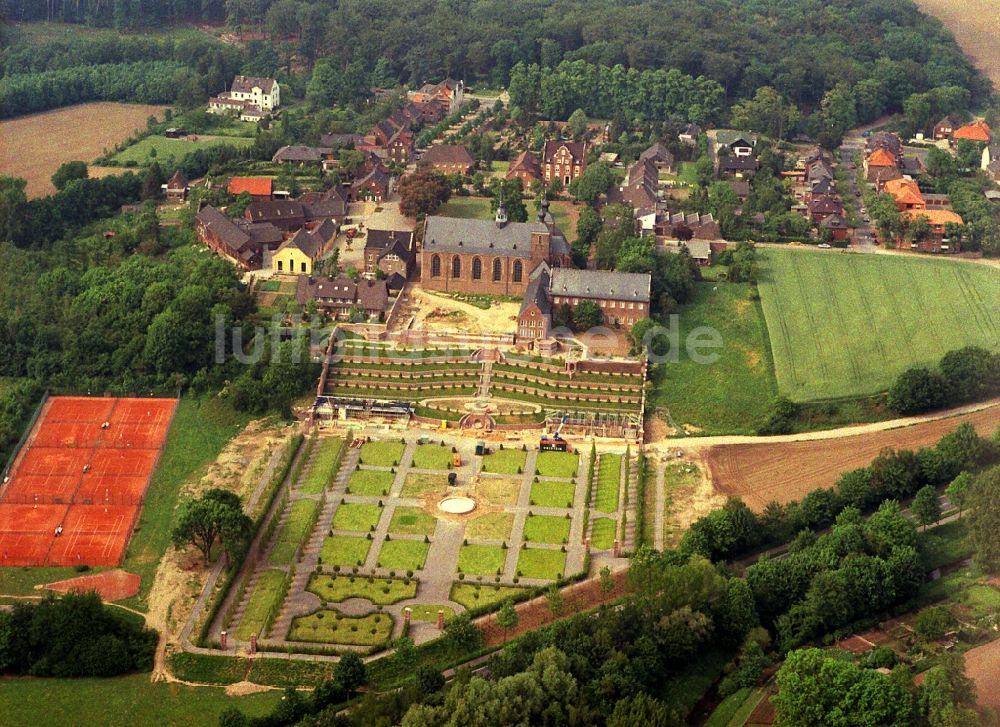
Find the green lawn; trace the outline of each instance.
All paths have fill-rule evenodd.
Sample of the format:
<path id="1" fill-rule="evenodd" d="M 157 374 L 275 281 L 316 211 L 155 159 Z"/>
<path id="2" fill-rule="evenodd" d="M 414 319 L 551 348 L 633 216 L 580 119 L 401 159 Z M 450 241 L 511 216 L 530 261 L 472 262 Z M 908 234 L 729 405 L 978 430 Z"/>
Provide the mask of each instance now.
<path id="1" fill-rule="evenodd" d="M 351 474 L 347 487 L 347 494 L 362 496 L 379 497 L 388 495 L 396 475 L 390 472 L 382 470 L 357 470 Z"/>
<path id="2" fill-rule="evenodd" d="M 419 469 L 442 470 L 449 469 L 453 455 L 450 447 L 437 444 L 426 444 L 417 446 L 414 452 L 411 466 Z"/>
<path id="3" fill-rule="evenodd" d="M 526 548 L 520 551 L 517 566 L 517 570 L 522 577 L 540 579 L 555 580 L 561 577 L 565 569 L 566 554 L 558 550 Z"/>
<path id="4" fill-rule="evenodd" d="M 318 512 L 320 503 L 315 500 L 303 499 L 292 502 L 290 514 L 279 532 L 278 536 L 270 555 L 269 562 L 273 565 L 290 565 L 297 549 L 309 538 L 316 513 Z"/>
<path id="5" fill-rule="evenodd" d="M 441 206 L 435 214 L 441 216 L 471 219 L 493 219 L 494 215 L 491 209 L 491 200 L 483 197 L 460 197 L 454 196 L 447 203 Z"/>
<path id="6" fill-rule="evenodd" d="M 576 476 L 578 469 L 578 455 L 575 453 L 546 451 L 539 453 L 536 462 L 536 468 L 540 476 L 545 477 L 571 478 Z"/>
<path id="7" fill-rule="evenodd" d="M 556 226 L 565 235 L 567 240 L 575 239 L 577 223 L 582 206 L 576 205 L 569 201 L 554 201 L 550 203 L 550 210 Z M 529 222 L 532 218 L 533 207 L 529 207 Z"/>
<path id="8" fill-rule="evenodd" d="M 349 598 L 365 598 L 377 605 L 386 605 L 410 598 L 415 597 L 417 582 L 411 578 L 407 584 L 403 579 L 391 579 L 341 575 L 335 576 L 316 574 L 310 578 L 307 590 L 326 602 L 341 602 Z"/>
<path id="9" fill-rule="evenodd" d="M 656 364 L 653 376 L 654 388 L 647 402 L 648 409 L 667 409 L 677 426 L 689 425 L 703 434 L 739 433 L 748 434 L 755 433 L 777 391 L 768 346 L 768 330 L 759 303 L 751 299 L 751 286 L 746 284 L 704 282 L 696 285 L 694 299 L 679 309 L 679 351 L 676 359 Z M 693 361 L 685 345 L 690 333 L 699 326 L 718 331 L 723 343 L 722 347 L 700 349 L 703 354 L 719 356 L 712 364 Z"/>
<path id="10" fill-rule="evenodd" d="M 249 146 L 253 142 L 253 138 L 239 137 L 223 137 L 206 140 L 190 141 L 179 139 L 169 139 L 163 136 L 149 136 L 123 150 L 112 157 L 114 161 L 121 163 L 134 161 L 140 165 L 144 165 L 156 161 L 162 164 L 172 159 L 178 163 L 195 151 L 225 144 L 241 147 Z M 154 149 L 156 156 L 149 156 Z"/>
<path id="11" fill-rule="evenodd" d="M 615 538 L 617 529 L 617 521 L 607 518 L 594 518 L 590 521 L 593 523 L 591 539 L 591 544 L 593 548 L 600 550 L 609 550 L 613 548 Z"/>
<path id="12" fill-rule="evenodd" d="M 436 491 L 444 492 L 448 487 L 446 475 L 441 475 L 421 473 L 407 474 L 401 492 L 401 496 L 405 498 L 416 498 L 428 493 Z"/>
<path id="13" fill-rule="evenodd" d="M 525 592 L 526 589 L 513 587 L 494 585 L 483 585 L 457 582 L 453 584 L 449 599 L 467 608 L 501 603 Z"/>
<path id="14" fill-rule="evenodd" d="M 398 466 L 406 446 L 400 442 L 384 442 L 374 441 L 363 444 L 360 454 L 360 462 L 365 465 L 387 467 Z"/>
<path id="15" fill-rule="evenodd" d="M 534 543 L 559 544 L 565 544 L 568 540 L 571 522 L 569 518 L 557 516 L 530 515 L 526 518 L 523 535 L 525 541 Z"/>
<path id="16" fill-rule="evenodd" d="M 497 450 L 483 457 L 482 470 L 490 473 L 509 474 L 516 474 L 522 472 L 526 459 L 526 453 L 520 450 L 508 449 Z"/>
<path id="17" fill-rule="evenodd" d="M 430 545 L 422 541 L 397 539 L 384 542 L 378 556 L 377 566 L 399 572 L 415 571 L 423 568 Z"/>
<path id="18" fill-rule="evenodd" d="M 761 300 L 770 335 L 780 393 L 798 401 L 867 395 L 886 390 L 898 374 L 912 365 L 934 365 L 945 352 L 972 344 L 1000 350 L 1000 276 L 993 267 L 944 260 L 883 255 L 854 255 L 835 252 L 768 249 L 763 253 L 759 281 Z"/>
<path id="19" fill-rule="evenodd" d="M 180 402 L 163 450 L 146 492 L 136 531 L 128 547 L 122 567 L 130 572 L 139 574 L 142 580 L 139 596 L 126 602 L 143 609 L 160 559 L 170 546 L 170 535 L 179 493 L 183 483 L 200 478 L 226 445 L 250 421 L 246 415 L 235 412 L 225 401 L 213 396 L 202 398 L 185 397 Z"/>
<path id="20" fill-rule="evenodd" d="M 466 522 L 464 534 L 466 538 L 485 540 L 499 540 L 504 541 L 509 540 L 513 523 L 514 514 L 505 512 L 495 512 L 482 515 Z"/>
<path id="21" fill-rule="evenodd" d="M 361 566 L 365 561 L 372 542 L 365 538 L 342 535 L 334 535 L 326 538 L 322 546 L 320 556 L 323 565 L 337 565 L 343 567 Z"/>
<path id="22" fill-rule="evenodd" d="M 312 614 L 294 619 L 287 638 L 292 641 L 306 641 L 326 643 L 371 646 L 387 642 L 392 632 L 393 620 L 388 614 L 382 613 L 371 614 L 361 617 L 344 616 L 331 609 L 325 609 Z"/>
<path id="23" fill-rule="evenodd" d="M 548 481 L 540 481 L 532 484 L 530 499 L 531 504 L 543 507 L 551 507 L 568 508 L 572 507 L 576 486 L 572 483 Z"/>
<path id="24" fill-rule="evenodd" d="M 76 679 L 32 678 L 0 678 L 0 702 L 3 706 L 0 722 L 5 725 L 44 725 L 48 727 L 76 727 L 80 725 L 100 725 L 104 727 L 132 727 L 136 725 L 156 725 L 164 727 L 217 727 L 222 712 L 230 707 L 237 707 L 249 717 L 263 717 L 279 704 L 282 696 L 278 690 L 240 697 L 227 697 L 222 687 L 191 687 L 180 684 L 151 683 L 148 672 L 120 677 Z"/>
<path id="25" fill-rule="evenodd" d="M 313 447 L 312 464 L 302 483 L 301 488 L 304 493 L 319 494 L 331 483 L 336 474 L 340 464 L 345 442 L 338 438 L 322 438 L 315 441 Z"/>
<path id="26" fill-rule="evenodd" d="M 458 570 L 467 575 L 496 575 L 498 570 L 503 569 L 507 551 L 498 546 L 490 545 L 471 544 L 462 546 L 459 554 L 458 565 Z"/>
<path id="27" fill-rule="evenodd" d="M 455 616 L 454 611 L 451 607 L 442 605 L 420 604 L 415 604 L 408 607 L 411 609 L 411 621 L 436 621 L 439 610 L 443 611 L 444 621 L 448 621 Z"/>
<path id="28" fill-rule="evenodd" d="M 389 527 L 389 533 L 396 534 L 432 535 L 436 527 L 437 521 L 433 516 L 416 507 L 397 506 L 393 512 Z"/>
<path id="29" fill-rule="evenodd" d="M 517 502 L 522 484 L 522 479 L 482 477 L 477 484 L 477 493 L 494 505 L 512 505 Z"/>
<path id="30" fill-rule="evenodd" d="M 593 504 L 595 509 L 601 512 L 612 513 L 618 511 L 621 474 L 620 470 L 622 459 L 622 455 L 602 454 L 599 461 L 599 470 L 597 474 L 598 481 L 595 500 Z"/>
<path id="31" fill-rule="evenodd" d="M 235 632 L 235 638 L 247 642 L 254 633 L 263 638 L 264 629 L 269 626 L 268 622 L 280 607 L 280 602 L 284 595 L 285 589 L 286 573 L 282 571 L 270 570 L 263 570 L 258 575 L 257 581 L 250 595 L 249 600 Z"/>
<path id="32" fill-rule="evenodd" d="M 380 518 L 383 508 L 376 504 L 352 503 L 342 503 L 337 507 L 332 524 L 332 529 L 360 532 L 368 532 L 374 530 Z"/>

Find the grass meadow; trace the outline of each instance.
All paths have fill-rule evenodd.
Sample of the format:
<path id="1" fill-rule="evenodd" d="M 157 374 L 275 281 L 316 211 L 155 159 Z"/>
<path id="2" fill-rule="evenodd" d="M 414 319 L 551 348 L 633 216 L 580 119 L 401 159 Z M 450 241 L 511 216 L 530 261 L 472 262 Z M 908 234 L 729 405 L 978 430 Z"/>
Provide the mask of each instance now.
<path id="1" fill-rule="evenodd" d="M 163 136 L 154 135 L 149 136 L 117 153 L 112 159 L 123 164 L 130 161 L 142 165 L 156 161 L 164 162 L 172 159 L 178 163 L 194 151 L 224 144 L 241 147 L 248 146 L 254 141 L 250 138 L 240 137 L 220 137 L 212 136 L 194 141 L 189 141 L 185 139 L 169 139 Z"/>
<path id="2" fill-rule="evenodd" d="M 259 573 L 257 581 L 252 591 L 246 608 L 235 631 L 236 638 L 247 641 L 253 633 L 263 636 L 263 632 L 271 613 L 280 607 L 280 601 L 284 594 L 285 588 L 286 573 L 278 570 L 264 570 Z"/>
<path id="3" fill-rule="evenodd" d="M 1000 276 L 994 268 L 974 264 L 925 258 L 769 249 L 763 252 L 758 286 L 769 333 L 779 391 L 796 402 L 862 396 L 886 390 L 898 374 L 912 365 L 934 365 L 944 353 L 970 344 L 1000 349 Z"/>

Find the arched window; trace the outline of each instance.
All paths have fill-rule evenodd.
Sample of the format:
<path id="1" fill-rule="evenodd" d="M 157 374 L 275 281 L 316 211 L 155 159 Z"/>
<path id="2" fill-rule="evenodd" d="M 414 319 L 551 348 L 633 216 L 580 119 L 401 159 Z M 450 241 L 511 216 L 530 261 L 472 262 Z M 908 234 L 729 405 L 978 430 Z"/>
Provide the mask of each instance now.
<path id="1" fill-rule="evenodd" d="M 431 277 L 441 277 L 441 261 L 439 255 L 436 254 L 432 256 L 431 263 Z"/>
<path id="2" fill-rule="evenodd" d="M 513 265 L 512 276 L 512 281 L 519 284 L 522 280 L 523 270 L 522 262 L 520 260 L 516 260 Z"/>
<path id="3" fill-rule="evenodd" d="M 495 283 L 501 281 L 502 275 L 502 262 L 500 258 L 495 258 L 493 262 L 492 279 Z"/>
<path id="4" fill-rule="evenodd" d="M 452 278 L 456 278 L 456 279 L 461 277 L 461 260 L 459 256 L 455 255 L 452 260 Z"/>
<path id="5" fill-rule="evenodd" d="M 481 261 L 479 257 L 474 257 L 472 261 L 472 280 L 480 280 L 482 277 L 482 266 Z"/>

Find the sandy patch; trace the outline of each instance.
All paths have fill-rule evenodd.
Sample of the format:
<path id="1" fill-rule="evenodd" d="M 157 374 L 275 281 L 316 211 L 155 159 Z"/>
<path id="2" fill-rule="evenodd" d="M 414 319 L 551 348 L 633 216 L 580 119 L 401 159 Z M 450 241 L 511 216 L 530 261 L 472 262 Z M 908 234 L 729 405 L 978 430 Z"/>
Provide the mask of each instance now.
<path id="1" fill-rule="evenodd" d="M 116 569 L 103 572 L 55 582 L 47 584 L 44 588 L 62 593 L 96 591 L 103 601 L 115 601 L 137 595 L 139 591 L 141 580 L 138 575 L 129 573 L 121 569 Z"/>
<path id="2" fill-rule="evenodd" d="M 519 303 L 494 300 L 490 308 L 485 310 L 453 298 L 448 295 L 430 291 L 414 286 L 411 292 L 411 306 L 417 310 L 413 330 L 421 330 L 433 332 L 451 332 L 501 334 L 509 333 L 516 325 L 517 315 L 520 307 Z"/>

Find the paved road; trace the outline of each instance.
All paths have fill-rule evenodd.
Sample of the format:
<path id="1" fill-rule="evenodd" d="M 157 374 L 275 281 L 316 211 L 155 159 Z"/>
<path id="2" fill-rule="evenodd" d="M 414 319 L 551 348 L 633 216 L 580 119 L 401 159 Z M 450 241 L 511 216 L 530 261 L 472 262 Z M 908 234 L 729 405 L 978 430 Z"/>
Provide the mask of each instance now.
<path id="1" fill-rule="evenodd" d="M 854 229 L 852 249 L 862 252 L 875 252 L 877 248 L 873 231 L 866 217 L 867 213 L 862 196 L 864 192 L 857 183 L 857 169 L 855 165 L 855 155 L 862 150 L 861 142 L 853 140 L 845 140 L 844 144 L 839 148 L 837 161 L 847 172 L 848 195 L 857 203 L 861 222 L 860 226 Z"/>

